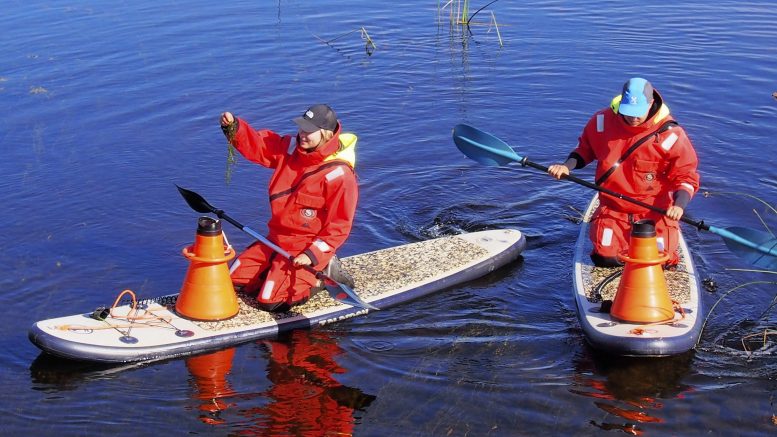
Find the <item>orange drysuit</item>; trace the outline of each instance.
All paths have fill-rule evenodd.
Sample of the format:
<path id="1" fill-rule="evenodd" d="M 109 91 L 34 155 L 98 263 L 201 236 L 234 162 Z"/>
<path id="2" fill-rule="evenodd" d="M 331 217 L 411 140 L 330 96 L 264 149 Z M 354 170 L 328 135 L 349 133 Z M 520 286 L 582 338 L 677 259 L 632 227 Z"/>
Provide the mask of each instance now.
<path id="1" fill-rule="evenodd" d="M 596 113 L 586 125 L 580 137 L 578 146 L 569 156 L 577 159 L 579 169 L 596 159 L 596 183 L 608 189 L 662 209 L 666 209 L 682 198 L 683 208 L 699 188 L 700 177 L 697 171 L 698 159 L 692 144 L 685 132 L 674 120 L 659 93 L 654 90 L 654 102 L 646 121 L 638 126 L 633 127 L 627 124 L 618 113 L 621 96 L 614 97 L 611 106 Z M 601 194 L 600 205 L 592 218 L 590 236 L 593 246 L 592 258 L 615 258 L 619 252 L 627 249 L 631 224 L 639 219 L 651 219 L 655 221 L 659 249 L 670 253 L 670 264 L 677 264 L 678 222 L 627 201 Z M 626 152 L 644 137 L 643 142 L 630 152 Z"/>
<path id="2" fill-rule="evenodd" d="M 231 143 L 248 160 L 275 170 L 270 180 L 268 190 L 271 212 L 268 238 L 293 256 L 305 253 L 311 259 L 313 268 L 320 271 L 325 268 L 337 250 L 345 241 L 351 230 L 358 197 L 358 188 L 354 171 L 356 137 L 352 134 L 342 134 L 339 122 L 334 135 L 330 140 L 310 152 L 298 147 L 298 139 L 289 135 L 283 136 L 269 130 L 254 130 L 246 121 L 237 118 L 238 126 Z M 308 300 L 311 288 L 318 282 L 315 276 L 307 270 L 296 266 L 258 241 L 240 254 L 233 265 L 231 274 L 233 282 L 249 293 L 257 292 L 259 304 L 268 311 L 280 311 Z"/>

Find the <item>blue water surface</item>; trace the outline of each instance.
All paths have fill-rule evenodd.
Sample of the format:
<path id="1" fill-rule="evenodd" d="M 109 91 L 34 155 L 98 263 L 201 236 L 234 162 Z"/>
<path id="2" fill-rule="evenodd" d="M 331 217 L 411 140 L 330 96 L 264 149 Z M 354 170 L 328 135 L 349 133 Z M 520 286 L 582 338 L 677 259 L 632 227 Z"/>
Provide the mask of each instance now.
<path id="1" fill-rule="evenodd" d="M 657 435 L 767 435 L 776 430 L 775 274 L 754 271 L 728 251 L 718 236 L 684 227 L 701 275 L 712 288 L 702 296 L 709 315 L 699 347 L 686 355 L 664 359 L 624 359 L 598 354 L 587 347 L 576 318 L 570 262 L 578 227 L 571 221 L 590 199 L 591 191 L 519 166 L 481 167 L 457 152 L 450 135 L 454 125 L 465 122 L 495 135 L 532 160 L 545 165 L 564 160 L 591 114 L 608 104 L 628 77 L 640 75 L 654 82 L 699 152 L 702 192 L 690 204 L 687 214 L 713 225 L 776 229 L 777 185 L 774 152 L 777 135 L 777 3 L 766 1 L 682 1 L 653 3 L 573 1 L 494 2 L 474 16 L 469 28 L 450 22 L 461 2 L 377 1 L 45 1 L 6 1 L 0 19 L 0 150 L 0 199 L 5 217 L 0 235 L 0 300 L 5 311 L 0 326 L 0 367 L 6 382 L 0 430 L 7 435 L 420 435 L 599 435 L 603 433 Z M 181 199 L 174 184 L 195 190 L 245 224 L 262 231 L 268 218 L 266 185 L 270 172 L 243 160 L 228 166 L 227 145 L 218 126 L 219 113 L 228 110 L 259 126 L 290 134 L 296 128 L 290 120 L 318 101 L 334 106 L 346 130 L 359 134 L 358 171 L 361 194 L 355 227 L 340 255 L 345 256 L 439 236 L 485 229 L 520 228 L 530 243 L 520 261 L 476 280 L 415 302 L 315 330 L 247 344 L 206 356 L 108 368 L 47 357 L 26 339 L 29 327 L 37 320 L 84 312 L 109 303 L 125 288 L 149 298 L 179 291 L 187 265 L 179 250 L 193 241 L 197 215 Z M 234 230 L 228 235 L 235 246 L 246 246 L 251 238 Z M 488 3 L 469 3 L 469 15 Z M 591 179 L 591 168 L 577 174 Z"/>

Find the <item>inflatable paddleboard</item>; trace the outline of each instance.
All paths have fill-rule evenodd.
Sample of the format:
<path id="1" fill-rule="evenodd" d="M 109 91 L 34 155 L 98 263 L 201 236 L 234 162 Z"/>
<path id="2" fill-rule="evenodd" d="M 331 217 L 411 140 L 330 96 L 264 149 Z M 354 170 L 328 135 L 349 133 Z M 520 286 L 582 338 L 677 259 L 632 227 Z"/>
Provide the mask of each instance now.
<path id="1" fill-rule="evenodd" d="M 257 308 L 255 297 L 238 294 L 240 310 L 236 316 L 222 321 L 194 321 L 181 316 L 175 312 L 176 294 L 133 302 L 87 313 L 39 321 L 29 329 L 30 341 L 45 352 L 65 358 L 97 362 L 116 363 L 156 360 L 189 355 L 263 338 L 272 337 L 283 331 L 324 325 L 367 314 L 370 310 L 344 304 L 334 300 L 325 292 L 319 292 L 303 305 L 296 306 L 286 313 L 268 313 Z M 517 259 L 527 244 L 525 236 L 518 230 L 489 230 L 422 241 L 343 258 L 342 266 L 354 279 L 354 290 L 362 300 L 382 310 L 482 276 Z M 135 297 L 129 290 L 126 294 Z"/>
<path id="2" fill-rule="evenodd" d="M 668 322 L 654 323 L 630 323 L 611 317 L 608 307 L 616 295 L 623 267 L 613 268 L 595 267 L 590 259 L 592 244 L 588 236 L 590 219 L 598 204 L 598 195 L 593 198 L 586 211 L 575 248 L 574 267 L 574 289 L 578 316 L 586 341 L 595 349 L 609 353 L 626 356 L 666 356 L 679 354 L 694 348 L 701 334 L 703 322 L 699 278 L 681 231 L 679 241 L 679 263 L 675 270 L 663 270 L 667 290 L 674 306 L 674 318 Z"/>

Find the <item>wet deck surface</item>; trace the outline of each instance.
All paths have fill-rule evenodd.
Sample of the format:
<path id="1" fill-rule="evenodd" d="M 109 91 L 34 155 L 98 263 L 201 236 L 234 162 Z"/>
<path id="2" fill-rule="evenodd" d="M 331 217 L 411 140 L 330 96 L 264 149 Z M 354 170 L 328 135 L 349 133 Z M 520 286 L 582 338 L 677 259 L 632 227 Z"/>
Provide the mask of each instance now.
<path id="1" fill-rule="evenodd" d="M 447 270 L 454 270 L 488 254 L 487 250 L 477 245 L 455 236 L 450 236 L 381 250 L 341 259 L 343 268 L 354 278 L 354 289 L 361 298 L 365 299 L 431 279 Z M 215 331 L 278 320 L 339 305 L 325 290 L 316 294 L 306 303 L 295 307 L 290 312 L 271 314 L 257 307 L 256 296 L 238 292 L 239 313 L 231 319 L 215 322 L 196 322 L 203 329 Z"/>

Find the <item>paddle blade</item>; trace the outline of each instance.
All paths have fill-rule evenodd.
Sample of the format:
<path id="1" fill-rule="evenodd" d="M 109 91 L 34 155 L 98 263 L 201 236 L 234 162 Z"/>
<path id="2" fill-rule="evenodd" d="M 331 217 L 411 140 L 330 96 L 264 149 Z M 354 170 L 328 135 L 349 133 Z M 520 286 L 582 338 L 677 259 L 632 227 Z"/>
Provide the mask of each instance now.
<path id="1" fill-rule="evenodd" d="M 196 193 L 192 191 L 188 190 L 176 185 L 177 188 L 180 193 L 189 206 L 194 210 L 201 213 L 207 213 L 214 212 L 216 209 L 209 204 L 203 197 Z"/>
<path id="2" fill-rule="evenodd" d="M 757 267 L 769 270 L 773 270 L 777 271 L 777 239 L 770 233 L 742 227 L 730 227 L 723 230 L 716 228 L 714 232 L 722 236 L 727 247 L 735 254 Z"/>
<path id="3" fill-rule="evenodd" d="M 360 299 L 356 293 L 348 287 L 346 285 L 332 281 L 326 281 L 325 288 L 333 299 L 337 301 L 351 306 L 374 310 L 378 310 L 378 308 Z"/>
<path id="4" fill-rule="evenodd" d="M 503 166 L 515 161 L 519 162 L 523 160 L 511 147 L 498 138 L 490 134 L 468 125 L 464 124 L 459 124 L 454 127 L 453 134 L 453 138 L 457 147 L 463 154 L 481 164 L 492 166 Z"/>

